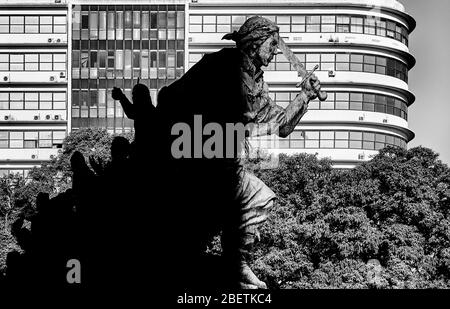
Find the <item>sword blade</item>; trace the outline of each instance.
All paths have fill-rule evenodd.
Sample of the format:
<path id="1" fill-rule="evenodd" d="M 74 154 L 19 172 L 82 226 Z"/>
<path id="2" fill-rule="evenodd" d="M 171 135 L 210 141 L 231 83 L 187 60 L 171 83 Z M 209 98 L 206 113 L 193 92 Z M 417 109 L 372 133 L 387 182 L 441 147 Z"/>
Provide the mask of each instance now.
<path id="1" fill-rule="evenodd" d="M 298 76 L 302 78 L 302 81 L 295 86 L 299 87 L 312 75 L 314 71 L 318 69 L 319 67 L 317 64 L 314 69 L 310 72 L 307 71 L 304 65 L 286 44 L 280 36 L 278 39 L 278 47 L 282 52 L 287 59 L 298 73 Z M 327 93 L 323 91 L 317 92 L 317 94 L 320 101 L 325 101 L 327 98 Z"/>
<path id="2" fill-rule="evenodd" d="M 303 78 L 307 76 L 308 72 L 303 64 L 287 45 L 281 37 L 279 37 L 278 44 L 278 48 L 280 49 L 283 54 L 292 65 L 297 72 L 298 72 L 298 76 Z"/>

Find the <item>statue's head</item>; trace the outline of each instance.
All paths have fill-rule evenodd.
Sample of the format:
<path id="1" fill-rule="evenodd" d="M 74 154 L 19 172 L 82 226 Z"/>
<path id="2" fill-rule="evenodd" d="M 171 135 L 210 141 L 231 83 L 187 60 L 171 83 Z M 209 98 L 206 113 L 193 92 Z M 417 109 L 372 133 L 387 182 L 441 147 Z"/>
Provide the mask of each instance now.
<path id="1" fill-rule="evenodd" d="M 138 83 L 133 87 L 132 94 L 132 99 L 134 104 L 151 104 L 151 99 L 150 92 L 147 86 L 143 84 Z"/>
<path id="2" fill-rule="evenodd" d="M 81 173 L 87 169 L 89 169 L 87 165 L 84 157 L 82 153 L 78 151 L 75 151 L 72 155 L 70 159 L 71 168 L 74 173 Z"/>
<path id="3" fill-rule="evenodd" d="M 236 42 L 236 46 L 250 57 L 256 66 L 267 66 L 277 53 L 278 40 L 279 36 L 279 27 L 273 22 L 263 17 L 257 16 L 253 16 L 247 20 L 240 28 L 239 31 L 235 31 L 224 36 L 223 39 L 232 40 Z"/>
<path id="4" fill-rule="evenodd" d="M 118 161 L 122 161 L 126 160 L 129 154 L 130 150 L 130 144 L 128 140 L 124 137 L 120 136 L 115 136 L 112 142 L 111 149 L 111 154 L 112 160 L 116 162 Z"/>

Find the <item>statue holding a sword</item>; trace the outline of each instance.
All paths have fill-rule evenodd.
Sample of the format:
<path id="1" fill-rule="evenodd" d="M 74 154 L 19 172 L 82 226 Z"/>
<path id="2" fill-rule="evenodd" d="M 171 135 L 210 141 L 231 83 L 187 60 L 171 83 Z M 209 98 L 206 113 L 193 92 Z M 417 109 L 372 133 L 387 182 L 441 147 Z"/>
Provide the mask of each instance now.
<path id="1" fill-rule="evenodd" d="M 236 42 L 236 48 L 225 48 L 215 53 L 207 54 L 182 77 L 170 85 L 162 88 L 159 93 L 157 111 L 173 122 L 189 122 L 193 115 L 201 114 L 205 122 L 254 124 L 259 132 L 250 132 L 255 135 L 276 134 L 283 138 L 288 136 L 293 131 L 307 110 L 308 103 L 316 97 L 323 101 L 328 96 L 321 89 L 320 83 L 313 72 L 308 72 L 279 35 L 279 26 L 267 19 L 256 15 L 248 19 L 238 30 L 226 35 L 222 38 Z M 252 246 L 259 237 L 258 226 L 266 220 L 268 211 L 276 197 L 273 191 L 255 176 L 244 169 L 241 160 L 224 159 L 189 161 L 193 166 L 186 176 L 180 176 L 190 187 L 178 195 L 182 204 L 185 200 L 187 205 L 195 205 L 199 210 L 187 220 L 194 220 L 193 225 L 199 230 L 191 235 L 202 235 L 200 229 L 206 226 L 213 226 L 209 220 L 226 221 L 219 224 L 222 228 L 222 241 L 223 255 L 231 258 L 239 275 L 240 287 L 245 288 L 266 288 L 266 284 L 257 278 L 249 266 L 248 261 Z M 276 105 L 269 96 L 268 87 L 263 78 L 261 67 L 267 66 L 278 52 L 279 48 L 298 73 L 301 80 L 297 85 L 300 89 L 299 93 L 286 108 Z M 171 164 L 175 173 L 181 173 L 183 163 L 175 160 Z M 217 216 L 212 210 L 219 202 L 224 205 Z M 199 203 L 199 195 L 193 191 L 203 190 L 203 201 Z M 188 238 L 189 228 L 185 228 L 182 237 Z M 236 206 L 233 212 L 230 205 L 225 205 L 231 200 Z M 220 196 L 233 196 L 228 200 Z M 186 210 L 187 215 L 192 210 Z"/>

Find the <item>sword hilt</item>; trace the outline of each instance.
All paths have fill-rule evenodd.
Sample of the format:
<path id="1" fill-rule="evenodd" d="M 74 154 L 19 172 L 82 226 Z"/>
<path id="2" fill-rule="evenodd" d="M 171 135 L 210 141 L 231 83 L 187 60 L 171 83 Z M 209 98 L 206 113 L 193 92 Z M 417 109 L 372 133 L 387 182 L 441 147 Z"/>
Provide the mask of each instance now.
<path id="1" fill-rule="evenodd" d="M 312 75 L 319 67 L 319 65 L 316 65 L 313 69 L 304 76 L 301 82 L 300 82 L 295 86 L 298 87 L 303 86 L 304 84 Z M 319 91 L 317 94 L 318 97 L 320 101 L 325 101 L 327 98 L 327 93 L 324 91 Z"/>

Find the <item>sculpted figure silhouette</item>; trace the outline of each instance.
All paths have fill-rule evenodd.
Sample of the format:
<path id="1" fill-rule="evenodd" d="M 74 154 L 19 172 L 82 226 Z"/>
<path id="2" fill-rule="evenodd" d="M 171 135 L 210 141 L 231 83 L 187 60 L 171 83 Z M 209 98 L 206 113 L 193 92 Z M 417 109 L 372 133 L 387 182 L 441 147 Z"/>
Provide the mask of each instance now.
<path id="1" fill-rule="evenodd" d="M 255 124 L 249 134 L 254 135 L 277 134 L 281 137 L 287 137 L 294 129 L 302 117 L 306 113 L 308 102 L 316 97 L 320 91 L 320 83 L 314 73 L 310 76 L 295 99 L 285 109 L 277 105 L 269 98 L 268 87 L 263 78 L 262 66 L 267 66 L 276 54 L 279 35 L 279 27 L 264 17 L 255 16 L 248 19 L 238 31 L 225 35 L 224 39 L 233 40 L 236 44 L 236 48 L 226 48 L 211 54 L 207 54 L 182 77 L 170 85 L 161 89 L 158 98 L 157 112 L 172 127 L 177 123 L 185 123 L 195 130 L 194 115 L 201 115 L 204 124 L 217 123 L 223 128 L 230 124 Z M 218 229 L 222 230 L 222 247 L 227 267 L 243 288 L 266 288 L 266 284 L 257 278 L 250 268 L 248 262 L 252 246 L 258 237 L 258 226 L 267 219 L 267 210 L 272 207 L 275 195 L 261 180 L 246 171 L 237 153 L 234 158 L 193 159 L 189 158 L 175 159 L 170 163 L 172 173 L 176 176 L 176 180 L 172 182 L 178 194 L 171 203 L 182 208 L 183 218 L 189 218 L 189 224 L 184 220 L 178 222 L 183 228 L 183 240 L 192 246 L 192 239 L 204 241 L 204 236 Z M 237 144 L 246 142 L 242 138 L 233 145 L 238 149 Z M 227 144 L 229 136 L 224 136 L 223 146 Z M 170 150 L 168 146 L 165 153 L 170 156 Z M 176 137 L 170 136 L 172 143 Z"/>
<path id="2" fill-rule="evenodd" d="M 228 48 L 206 55 L 181 78 L 159 91 L 157 107 L 153 106 L 148 88 L 141 84 L 134 85 L 132 104 L 119 88 L 113 88 L 112 97 L 120 101 L 127 116 L 135 121 L 135 140 L 132 146 L 124 138 L 115 137 L 112 146 L 112 161 L 105 166 L 91 158 L 90 162 L 95 172 L 90 169 L 81 153 L 75 152 L 71 158 L 73 188 L 52 199 L 42 195 L 37 200 L 38 215 L 32 219 L 31 233 L 22 229 L 22 221 L 18 221 L 13 231 L 26 254 L 12 253 L 8 256 L 8 278 L 12 281 L 33 277 L 35 282 L 43 281 L 65 282 L 65 263 L 71 258 L 79 258 L 83 266 L 83 282 L 93 285 L 137 285 L 143 288 L 145 282 L 160 288 L 216 287 L 266 288 L 249 267 L 252 247 L 259 237 L 258 226 L 266 220 L 268 209 L 273 206 L 275 195 L 263 182 L 246 170 L 237 150 L 231 157 L 196 158 L 188 157 L 177 158 L 172 155 L 172 144 L 179 137 L 172 131 L 175 125 L 181 123 L 195 131 L 195 116 L 200 116 L 204 124 L 214 123 L 225 129 L 226 125 L 255 124 L 247 134 L 233 139 L 233 149 L 239 149 L 249 135 L 277 134 L 284 138 L 291 133 L 307 110 L 308 102 L 316 97 L 320 89 L 320 83 L 315 75 L 310 76 L 295 99 L 285 108 L 276 105 L 270 98 L 261 67 L 268 65 L 277 53 L 279 29 L 274 23 L 264 18 L 256 16 L 247 20 L 240 29 L 223 37 L 236 42 L 236 47 Z M 221 232 L 222 257 L 212 257 L 204 253 L 211 238 Z M 223 145 L 227 144 L 229 136 L 221 136 Z"/>

